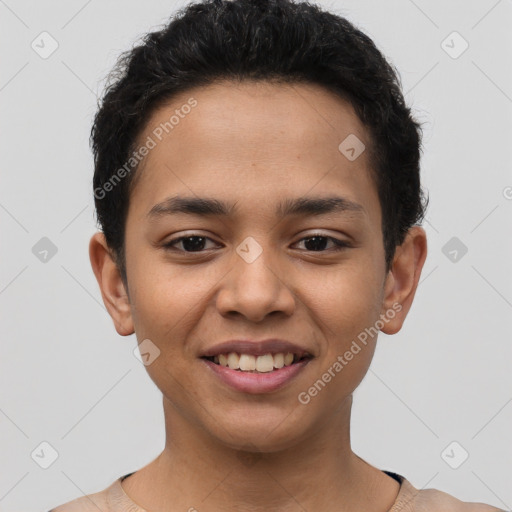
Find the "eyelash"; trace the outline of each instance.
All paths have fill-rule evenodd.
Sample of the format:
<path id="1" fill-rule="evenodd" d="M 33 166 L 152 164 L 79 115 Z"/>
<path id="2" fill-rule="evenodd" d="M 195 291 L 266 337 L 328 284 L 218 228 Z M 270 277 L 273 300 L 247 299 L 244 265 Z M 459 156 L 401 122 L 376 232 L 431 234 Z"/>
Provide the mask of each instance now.
<path id="1" fill-rule="evenodd" d="M 342 241 L 336 238 L 319 233 L 314 233 L 310 235 L 299 240 L 298 242 L 301 242 L 305 240 L 309 240 L 313 238 L 324 238 L 330 240 L 334 243 L 334 248 L 317 251 L 308 251 L 306 252 L 319 253 L 328 252 L 330 251 L 335 252 L 343 250 L 352 246 L 348 242 Z M 184 236 L 173 239 L 165 243 L 162 247 L 166 250 L 175 250 L 188 254 L 200 254 L 205 252 L 208 250 L 194 251 L 188 251 L 176 249 L 174 246 L 178 243 L 186 239 L 195 238 L 203 238 L 207 240 L 213 240 L 211 238 L 201 235 L 196 235 L 192 234 L 190 235 Z"/>

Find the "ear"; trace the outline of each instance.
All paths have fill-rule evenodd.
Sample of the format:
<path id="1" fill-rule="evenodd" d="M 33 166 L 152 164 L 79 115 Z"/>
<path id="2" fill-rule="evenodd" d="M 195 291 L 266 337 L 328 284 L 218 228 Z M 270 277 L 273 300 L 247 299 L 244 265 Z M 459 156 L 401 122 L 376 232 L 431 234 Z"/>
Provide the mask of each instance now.
<path id="1" fill-rule="evenodd" d="M 97 232 L 92 237 L 89 244 L 89 255 L 92 268 L 99 285 L 102 295 L 103 301 L 114 323 L 117 332 L 124 337 L 134 333 L 134 325 L 132 317 L 130 301 L 118 268 L 112 256 L 103 233 Z"/>
<path id="2" fill-rule="evenodd" d="M 385 280 L 383 304 L 381 313 L 385 315 L 387 320 L 381 331 L 387 334 L 395 334 L 400 330 L 411 307 L 416 291 L 421 273 L 427 254 L 427 240 L 425 230 L 419 226 L 413 226 L 409 230 L 401 246 L 397 246 L 392 265 Z M 392 319 L 389 314 L 392 309 L 396 313 Z"/>

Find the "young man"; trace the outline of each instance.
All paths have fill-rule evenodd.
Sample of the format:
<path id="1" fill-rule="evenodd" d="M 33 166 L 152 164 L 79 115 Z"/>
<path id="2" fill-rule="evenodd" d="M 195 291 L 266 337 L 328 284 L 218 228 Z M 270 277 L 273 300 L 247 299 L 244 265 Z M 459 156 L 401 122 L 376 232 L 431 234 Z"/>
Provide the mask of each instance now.
<path id="1" fill-rule="evenodd" d="M 438 490 L 417 490 L 404 476 L 376 468 L 353 453 L 350 443 L 351 396 L 369 369 L 379 330 L 392 335 L 401 329 L 413 300 L 427 252 L 426 233 L 420 226 L 426 206 L 419 179 L 420 128 L 404 103 L 397 76 L 370 39 L 345 20 L 307 4 L 287 1 L 214 0 L 188 6 L 164 30 L 147 35 L 143 44 L 125 55 L 95 119 L 92 136 L 95 159 L 94 191 L 101 230 L 90 241 L 90 259 L 106 305 L 119 335 L 136 334 L 148 374 L 162 392 L 167 436 L 163 452 L 146 466 L 115 481 L 107 489 L 57 507 L 54 512 L 89 511 L 323 511 L 327 512 L 496 511 L 492 506 L 465 503 Z"/>

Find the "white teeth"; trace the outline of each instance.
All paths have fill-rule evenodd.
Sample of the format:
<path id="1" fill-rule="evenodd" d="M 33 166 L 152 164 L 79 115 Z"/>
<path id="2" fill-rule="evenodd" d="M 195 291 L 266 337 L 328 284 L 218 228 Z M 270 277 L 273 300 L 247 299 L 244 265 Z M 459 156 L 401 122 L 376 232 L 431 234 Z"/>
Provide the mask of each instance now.
<path id="1" fill-rule="evenodd" d="M 269 372 L 273 370 L 274 366 L 274 359 L 272 355 L 270 354 L 265 354 L 267 355 L 259 356 L 256 360 L 256 370 L 259 372 Z"/>
<path id="2" fill-rule="evenodd" d="M 241 354 L 239 360 L 239 366 L 240 370 L 245 371 L 255 370 L 256 368 L 256 360 L 255 356 L 246 354 Z"/>
<path id="3" fill-rule="evenodd" d="M 279 354 L 275 354 L 273 357 L 274 361 L 274 367 L 280 369 L 278 368 L 282 368 L 284 365 L 284 354 L 280 353 Z"/>
<path id="4" fill-rule="evenodd" d="M 248 354 L 243 354 L 239 355 L 234 352 L 227 354 L 220 354 L 214 357 L 214 361 L 222 366 L 227 367 L 233 370 L 238 370 L 252 372 L 254 371 L 264 373 L 273 371 L 275 369 L 279 369 L 292 364 L 294 359 L 294 353 L 278 353 L 273 355 L 269 353 L 261 356 L 255 356 Z"/>
<path id="5" fill-rule="evenodd" d="M 239 358 L 238 354 L 234 353 L 229 353 L 227 357 L 227 366 L 231 369 L 235 370 L 239 369 Z"/>

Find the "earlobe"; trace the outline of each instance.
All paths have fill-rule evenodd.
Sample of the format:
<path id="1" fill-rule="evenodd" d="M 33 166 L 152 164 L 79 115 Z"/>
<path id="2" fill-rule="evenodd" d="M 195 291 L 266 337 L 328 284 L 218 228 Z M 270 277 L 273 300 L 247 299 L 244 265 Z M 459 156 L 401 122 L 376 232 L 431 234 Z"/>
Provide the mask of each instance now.
<path id="1" fill-rule="evenodd" d="M 89 245 L 89 254 L 91 265 L 101 291 L 103 301 L 114 323 L 117 332 L 124 337 L 134 333 L 134 327 L 132 318 L 130 301 L 123 282 L 121 275 L 108 247 L 104 234 L 101 232 L 96 232 L 91 238 Z"/>
<path id="2" fill-rule="evenodd" d="M 399 332 L 411 307 L 417 288 L 422 269 L 427 255 L 427 240 L 425 230 L 419 226 L 413 226 L 409 230 L 401 246 L 397 247 L 391 268 L 388 273 L 384 288 L 384 296 L 381 314 L 386 316 L 387 320 L 381 331 L 387 334 L 394 334 Z"/>

